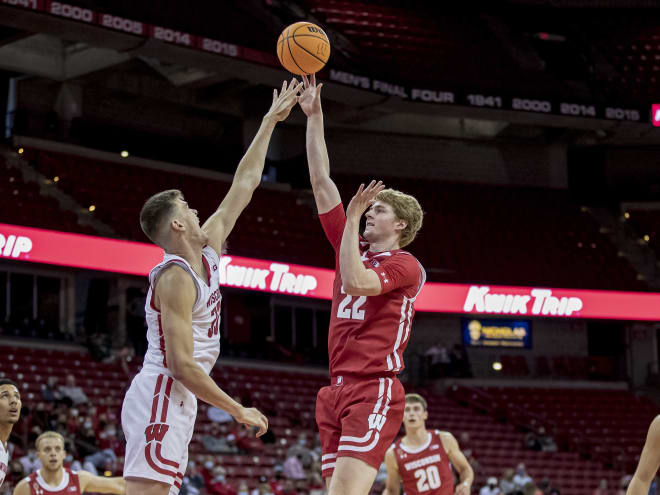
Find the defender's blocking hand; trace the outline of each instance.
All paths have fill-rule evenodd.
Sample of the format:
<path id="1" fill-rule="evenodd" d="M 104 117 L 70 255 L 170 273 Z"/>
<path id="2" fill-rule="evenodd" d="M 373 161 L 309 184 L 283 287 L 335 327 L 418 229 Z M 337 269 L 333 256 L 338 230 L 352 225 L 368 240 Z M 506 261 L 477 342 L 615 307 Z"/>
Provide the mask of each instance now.
<path id="1" fill-rule="evenodd" d="M 275 122 L 279 122 L 286 119 L 297 102 L 299 92 L 303 86 L 302 82 L 299 83 L 294 77 L 288 85 L 286 79 L 283 83 L 279 95 L 277 89 L 273 89 L 273 100 L 270 108 L 265 117 L 266 119 L 271 119 Z"/>

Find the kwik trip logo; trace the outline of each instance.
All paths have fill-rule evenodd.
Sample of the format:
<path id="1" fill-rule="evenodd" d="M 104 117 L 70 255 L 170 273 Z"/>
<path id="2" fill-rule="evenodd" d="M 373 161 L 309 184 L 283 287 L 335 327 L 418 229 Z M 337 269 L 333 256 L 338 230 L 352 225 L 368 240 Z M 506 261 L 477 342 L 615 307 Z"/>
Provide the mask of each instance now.
<path id="1" fill-rule="evenodd" d="M 6 236 L 0 233 L 0 254 L 2 257 L 17 258 L 24 254 L 29 253 L 32 249 L 33 245 L 32 241 L 29 237 L 23 236 L 10 235 Z"/>
<path id="2" fill-rule="evenodd" d="M 470 286 L 463 308 L 465 312 L 508 314 L 562 316 L 569 316 L 583 308 L 583 300 L 578 297 L 554 297 L 551 289 L 530 289 L 529 294 L 515 294 L 503 292 L 490 292 L 490 286 Z"/>
<path id="3" fill-rule="evenodd" d="M 315 276 L 291 273 L 289 265 L 280 263 L 270 263 L 268 270 L 231 263 L 233 259 L 229 256 L 222 256 L 219 265 L 219 281 L 223 285 L 285 293 L 305 295 L 316 288 L 318 284 Z"/>

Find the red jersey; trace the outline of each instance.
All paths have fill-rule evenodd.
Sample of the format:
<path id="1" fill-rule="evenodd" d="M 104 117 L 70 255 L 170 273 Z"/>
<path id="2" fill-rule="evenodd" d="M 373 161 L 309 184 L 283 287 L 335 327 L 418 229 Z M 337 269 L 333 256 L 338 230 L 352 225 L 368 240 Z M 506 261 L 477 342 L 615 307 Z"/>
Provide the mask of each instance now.
<path id="1" fill-rule="evenodd" d="M 441 440 L 440 431 L 431 429 L 428 433 L 428 441 L 420 447 L 414 449 L 401 444 L 401 438 L 392 445 L 403 486 L 406 495 L 452 495 L 454 491 L 454 479 L 448 457 Z"/>
<path id="2" fill-rule="evenodd" d="M 350 376 L 379 376 L 396 375 L 404 368 L 403 353 L 408 343 L 414 312 L 414 302 L 426 279 L 424 269 L 414 256 L 400 249 L 377 253 L 369 252 L 369 243 L 360 237 L 360 250 L 365 267 L 374 270 L 380 280 L 382 292 L 376 296 L 351 296 L 344 293 L 339 266 L 340 245 L 346 221 L 342 203 L 320 216 L 323 229 L 336 253 L 336 272 L 333 287 L 333 297 L 328 342 L 331 377 Z"/>
<path id="3" fill-rule="evenodd" d="M 78 473 L 67 468 L 63 468 L 63 476 L 59 486 L 54 488 L 46 483 L 41 475 L 40 470 L 34 472 L 28 476 L 31 495 L 81 495 L 79 479 Z"/>

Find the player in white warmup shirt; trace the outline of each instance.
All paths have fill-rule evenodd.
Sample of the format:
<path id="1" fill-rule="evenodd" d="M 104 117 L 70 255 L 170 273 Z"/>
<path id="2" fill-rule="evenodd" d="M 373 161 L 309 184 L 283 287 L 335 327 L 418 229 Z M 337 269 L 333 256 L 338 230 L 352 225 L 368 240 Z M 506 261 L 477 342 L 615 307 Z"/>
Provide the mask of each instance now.
<path id="1" fill-rule="evenodd" d="M 148 348 L 141 371 L 134 379 L 125 397 L 122 409 L 122 425 L 127 441 L 124 470 L 127 495 L 176 495 L 180 488 L 188 458 L 188 445 L 192 437 L 197 408 L 197 398 L 228 412 L 240 423 L 258 427 L 258 435 L 264 434 L 268 427 L 267 418 L 255 408 L 245 408 L 220 389 L 209 376 L 219 354 L 220 303 L 219 270 L 221 250 L 239 215 L 248 204 L 261 179 L 269 142 L 275 125 L 286 118 L 295 104 L 301 85 L 294 78 L 289 85 L 284 81 L 280 94 L 274 89 L 272 104 L 249 148 L 239 164 L 229 191 L 214 214 L 200 227 L 197 211 L 189 207 L 180 191 L 170 190 L 156 194 L 147 200 L 140 214 L 141 226 L 146 235 L 166 252 L 164 258 L 150 273 L 146 308 Z"/>
<path id="2" fill-rule="evenodd" d="M 0 379 L 0 487 L 4 481 L 8 467 L 9 461 L 8 448 L 7 443 L 13 427 L 20 417 L 21 408 L 22 404 L 19 390 L 16 384 L 12 381 L 8 379 Z"/>

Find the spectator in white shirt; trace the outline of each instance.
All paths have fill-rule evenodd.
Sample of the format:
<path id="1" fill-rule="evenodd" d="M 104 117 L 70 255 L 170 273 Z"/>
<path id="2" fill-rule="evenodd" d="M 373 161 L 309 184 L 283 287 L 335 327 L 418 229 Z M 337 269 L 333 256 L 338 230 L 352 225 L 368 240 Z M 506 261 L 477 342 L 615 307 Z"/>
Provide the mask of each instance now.
<path id="1" fill-rule="evenodd" d="M 526 473 L 525 465 L 521 462 L 517 467 L 513 480 L 517 492 L 523 492 L 525 485 L 533 481 L 531 477 Z"/>
<path id="2" fill-rule="evenodd" d="M 74 375 L 70 374 L 66 376 L 66 385 L 59 386 L 59 391 L 64 397 L 68 397 L 72 401 L 73 405 L 78 405 L 88 403 L 88 399 L 81 387 L 77 386 Z"/>
<path id="3" fill-rule="evenodd" d="M 498 486 L 498 481 L 496 477 L 488 477 L 487 484 L 480 489 L 480 495 L 500 495 L 500 490 Z"/>

